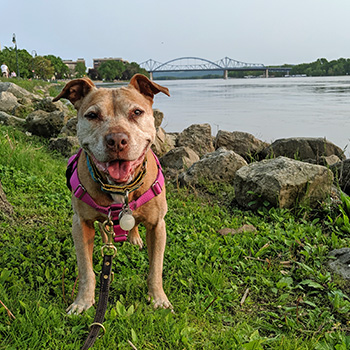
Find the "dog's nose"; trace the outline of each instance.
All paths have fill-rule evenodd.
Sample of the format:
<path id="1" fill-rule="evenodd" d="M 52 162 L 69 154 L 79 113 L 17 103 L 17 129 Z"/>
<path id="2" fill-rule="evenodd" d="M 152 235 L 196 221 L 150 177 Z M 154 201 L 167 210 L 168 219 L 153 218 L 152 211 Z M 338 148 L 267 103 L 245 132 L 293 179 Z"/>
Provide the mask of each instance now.
<path id="1" fill-rule="evenodd" d="M 107 147 L 113 150 L 123 151 L 127 146 L 128 144 L 128 137 L 126 134 L 122 133 L 111 133 L 106 136 L 106 143 Z"/>

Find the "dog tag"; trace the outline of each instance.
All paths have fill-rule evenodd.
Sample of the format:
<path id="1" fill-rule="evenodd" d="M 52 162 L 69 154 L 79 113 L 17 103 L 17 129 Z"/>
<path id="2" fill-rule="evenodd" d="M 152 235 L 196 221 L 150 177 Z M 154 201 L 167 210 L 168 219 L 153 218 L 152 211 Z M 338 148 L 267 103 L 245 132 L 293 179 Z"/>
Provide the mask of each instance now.
<path id="1" fill-rule="evenodd" d="M 135 225 L 135 219 L 132 214 L 132 210 L 127 206 L 120 212 L 119 217 L 119 224 L 122 229 L 126 231 L 130 231 Z"/>

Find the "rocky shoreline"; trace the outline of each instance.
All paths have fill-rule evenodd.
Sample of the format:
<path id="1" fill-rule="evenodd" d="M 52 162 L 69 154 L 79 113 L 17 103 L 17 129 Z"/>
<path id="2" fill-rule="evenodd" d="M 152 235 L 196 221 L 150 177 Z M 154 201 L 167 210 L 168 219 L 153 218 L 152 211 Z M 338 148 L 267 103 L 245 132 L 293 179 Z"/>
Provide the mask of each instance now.
<path id="1" fill-rule="evenodd" d="M 232 132 L 220 130 L 214 138 L 209 124 L 195 124 L 178 133 L 166 133 L 162 127 L 163 113 L 154 109 L 155 125 L 158 133 L 152 149 L 159 157 L 167 178 L 188 186 L 200 186 L 203 181 L 218 183 L 228 183 L 234 185 L 236 201 L 242 206 L 250 209 L 257 208 L 266 201 L 271 205 L 283 208 L 290 208 L 300 203 L 314 207 L 328 198 L 333 198 L 337 187 L 350 195 L 350 160 L 346 159 L 342 149 L 323 138 L 293 138 L 277 140 L 271 144 L 264 142 L 245 132 L 237 131 Z M 53 103 L 51 97 L 32 94 L 12 83 L 0 83 L 0 123 L 20 128 L 25 132 L 43 137 L 50 140 L 50 148 L 68 157 L 80 147 L 76 135 L 77 120 L 69 103 L 65 104 L 61 102 Z"/>

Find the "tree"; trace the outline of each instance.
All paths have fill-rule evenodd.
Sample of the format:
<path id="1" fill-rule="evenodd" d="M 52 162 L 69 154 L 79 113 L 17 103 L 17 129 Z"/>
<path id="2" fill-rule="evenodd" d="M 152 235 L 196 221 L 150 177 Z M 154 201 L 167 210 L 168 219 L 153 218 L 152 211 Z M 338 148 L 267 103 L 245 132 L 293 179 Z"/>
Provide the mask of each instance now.
<path id="1" fill-rule="evenodd" d="M 112 81 L 116 79 L 120 80 L 125 69 L 123 62 L 114 60 L 109 60 L 111 61 L 106 61 L 101 64 L 97 69 L 99 74 L 102 78 L 103 79 L 108 81 Z"/>
<path id="2" fill-rule="evenodd" d="M 57 79 L 62 79 L 68 76 L 69 74 L 69 70 L 68 66 L 64 63 L 60 57 L 57 57 L 53 55 L 47 55 L 43 57 L 49 60 L 50 60 L 51 64 L 52 65 L 54 69 L 54 73 Z"/>
<path id="3" fill-rule="evenodd" d="M 135 62 L 130 62 L 132 63 L 125 63 L 125 69 L 123 73 L 122 74 L 122 79 L 125 80 L 129 80 L 133 77 L 132 76 L 138 73 L 146 75 L 148 77 L 149 77 L 149 73 L 144 69 L 139 66 L 140 65 Z"/>
<path id="4" fill-rule="evenodd" d="M 77 62 L 76 66 L 75 67 L 75 73 L 77 74 L 75 74 L 77 78 L 80 78 L 86 75 L 86 67 L 84 63 L 82 62 Z"/>
<path id="5" fill-rule="evenodd" d="M 32 61 L 32 57 L 26 50 L 22 49 L 17 49 L 18 58 L 18 62 L 20 77 L 27 78 L 31 77 L 31 69 L 30 65 Z M 14 48 L 5 47 L 0 53 L 0 57 L 1 65 L 4 61 L 11 72 L 13 71 L 17 73 L 16 52 Z"/>
<path id="6" fill-rule="evenodd" d="M 35 74 L 40 78 L 44 80 L 48 80 L 51 79 L 54 74 L 54 68 L 51 64 L 50 60 L 41 56 L 36 56 L 34 59 L 34 66 Z"/>

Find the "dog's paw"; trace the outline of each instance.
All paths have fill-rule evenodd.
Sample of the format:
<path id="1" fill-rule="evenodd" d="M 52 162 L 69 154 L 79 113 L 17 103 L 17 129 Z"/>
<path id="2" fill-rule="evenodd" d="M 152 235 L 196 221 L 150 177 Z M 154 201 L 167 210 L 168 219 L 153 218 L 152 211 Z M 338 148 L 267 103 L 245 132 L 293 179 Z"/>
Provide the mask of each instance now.
<path id="1" fill-rule="evenodd" d="M 129 242 L 134 245 L 138 245 L 140 249 L 140 251 L 143 247 L 143 243 L 142 239 L 138 233 L 139 232 L 132 234 L 130 231 L 129 238 Z"/>
<path id="2" fill-rule="evenodd" d="M 94 301 L 90 302 L 86 302 L 80 301 L 79 302 L 75 301 L 66 309 L 67 314 L 70 315 L 78 315 L 82 313 L 84 311 L 89 309 L 94 303 Z"/>
<path id="3" fill-rule="evenodd" d="M 149 295 L 148 301 L 152 302 L 153 306 L 155 309 L 160 308 L 167 309 L 171 309 L 172 312 L 174 312 L 172 304 L 169 301 L 166 295 L 165 294 L 154 297 L 154 296 Z"/>

